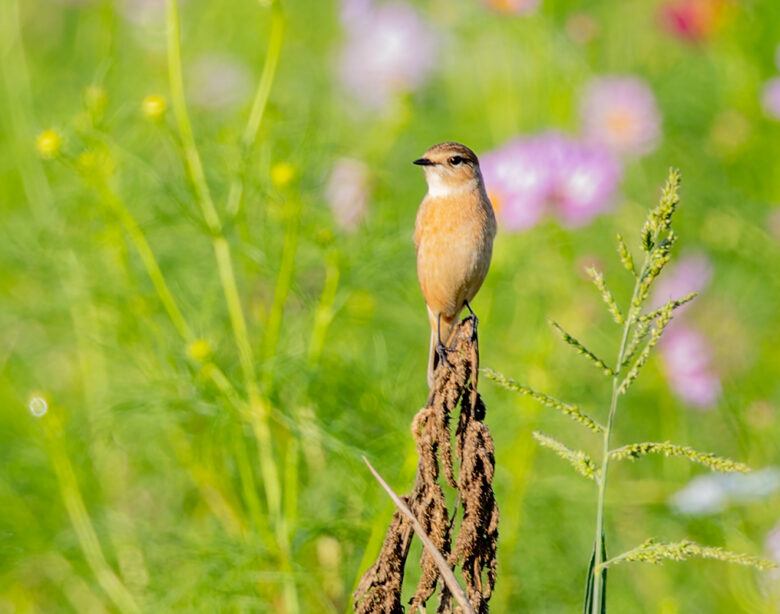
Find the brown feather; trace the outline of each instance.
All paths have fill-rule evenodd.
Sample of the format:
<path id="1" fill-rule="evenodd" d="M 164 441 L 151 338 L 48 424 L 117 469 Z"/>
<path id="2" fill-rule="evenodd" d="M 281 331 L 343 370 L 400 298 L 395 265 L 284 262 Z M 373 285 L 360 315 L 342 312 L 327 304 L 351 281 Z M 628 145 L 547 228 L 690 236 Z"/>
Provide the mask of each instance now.
<path id="1" fill-rule="evenodd" d="M 492 206 L 485 192 L 477 165 L 473 175 L 464 178 L 452 177 L 453 188 L 450 193 L 434 196 L 428 195 L 423 199 L 416 218 L 414 240 L 416 245 L 418 278 L 428 309 L 432 333 L 428 377 L 432 382 L 432 372 L 436 365 L 437 321 L 441 313 L 441 341 L 446 344 L 451 330 L 466 303 L 474 298 L 486 277 L 491 260 L 493 240 L 496 232 L 496 222 Z M 445 158 L 455 150 L 454 144 L 445 143 L 431 148 L 426 155 L 432 159 Z M 458 146 L 465 149 L 476 159 L 472 152 L 463 146 Z"/>

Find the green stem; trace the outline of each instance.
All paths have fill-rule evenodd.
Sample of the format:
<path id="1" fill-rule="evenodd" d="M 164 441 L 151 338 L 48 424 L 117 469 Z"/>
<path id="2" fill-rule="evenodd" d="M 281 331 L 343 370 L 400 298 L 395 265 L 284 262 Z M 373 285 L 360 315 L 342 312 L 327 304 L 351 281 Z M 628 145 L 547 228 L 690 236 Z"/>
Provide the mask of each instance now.
<path id="1" fill-rule="evenodd" d="M 624 325 L 616 363 L 612 377 L 612 389 L 608 419 L 603 435 L 602 459 L 598 482 L 598 491 L 593 570 L 593 597 L 591 614 L 601 614 L 601 608 L 600 604 L 604 590 L 603 565 L 606 555 L 604 547 L 604 513 L 606 489 L 609 463 L 610 440 L 614 424 L 615 416 L 618 404 L 620 377 L 623 365 L 630 332 L 636 322 L 638 310 L 634 308 L 634 302 L 639 292 L 641 283 L 649 263 L 647 256 L 645 262 L 635 284 Z"/>
<path id="2" fill-rule="evenodd" d="M 278 0 L 273 3 L 271 11 L 271 25 L 269 41 L 263 69 L 253 102 L 249 118 L 244 130 L 240 144 L 240 157 L 238 162 L 239 166 L 230 186 L 226 208 L 228 216 L 234 216 L 239 212 L 243 200 L 245 179 L 248 160 L 257 137 L 258 132 L 263 120 L 268 101 L 275 79 L 283 41 L 285 21 L 281 4 Z"/>
<path id="3" fill-rule="evenodd" d="M 166 0 L 167 51 L 168 57 L 169 80 L 172 106 L 185 156 L 186 161 L 202 213 L 210 232 L 217 236 L 221 231 L 221 224 L 209 190 L 200 156 L 195 143 L 193 132 L 186 105 L 183 81 L 180 42 L 180 30 L 178 4 L 178 0 Z"/>
<path id="4" fill-rule="evenodd" d="M 287 213 L 287 218 L 279 270 L 271 308 L 266 325 L 264 345 L 264 360 L 263 389 L 268 395 L 272 383 L 273 369 L 269 363 L 276 353 L 286 301 L 289 295 L 294 274 L 294 265 L 299 239 L 299 234 L 301 207 L 299 199 L 294 196 L 289 205 L 290 209 Z"/>
<path id="5" fill-rule="evenodd" d="M 199 153 L 196 146 L 186 105 L 182 76 L 178 0 L 166 0 L 167 36 L 170 87 L 173 110 L 176 118 L 186 162 L 204 218 L 212 234 L 212 242 L 221 283 L 226 302 L 249 399 L 250 413 L 260 449 L 261 469 L 264 475 L 266 496 L 271 514 L 278 518 L 280 503 L 278 471 L 270 449 L 271 441 L 268 425 L 268 408 L 260 397 L 255 368 L 255 363 L 235 277 L 229 245 L 221 230 L 221 224 L 212 200 Z"/>
<path id="6" fill-rule="evenodd" d="M 185 100 L 182 72 L 178 0 L 166 0 L 167 45 L 172 106 L 180 135 L 185 159 L 196 193 L 202 213 L 210 232 L 221 283 L 227 306 L 249 400 L 249 418 L 257 441 L 262 476 L 269 514 L 276 527 L 277 539 L 283 566 L 289 565 L 290 547 L 287 531 L 279 529 L 283 523 L 280 478 L 273 452 L 273 445 L 269 423 L 269 407 L 260 394 L 255 368 L 255 362 L 235 277 L 229 245 L 222 232 L 221 224 L 209 190 L 200 156 L 194 138 Z M 287 574 L 284 595 L 287 614 L 296 614 L 299 610 L 296 592 L 292 576 Z M 256 115 L 257 127 L 262 116 L 259 109 Z"/>
<path id="7" fill-rule="evenodd" d="M 328 328 L 333 318 L 335 301 L 339 284 L 340 272 L 338 261 L 338 253 L 334 251 L 326 255 L 326 274 L 323 289 L 315 311 L 314 322 L 307 355 L 307 363 L 311 368 L 317 363 L 322 353 Z"/>
<path id="8" fill-rule="evenodd" d="M 137 250 L 148 275 L 151 280 L 167 314 L 185 343 L 192 343 L 196 337 L 177 304 L 162 273 L 158 262 L 142 230 L 125 204 L 104 180 L 99 180 L 95 186 L 102 200 L 117 217 Z M 256 488 L 250 466 L 244 462 L 245 449 L 237 448 L 237 460 L 242 491 L 254 523 L 270 545 L 269 535 L 260 524 L 259 506 L 255 492 Z M 210 361 L 203 364 L 202 371 L 222 393 L 243 419 L 251 421 L 251 412 L 247 412 L 246 404 L 238 395 L 235 389 L 219 366 Z"/>
<path id="9" fill-rule="evenodd" d="M 65 449 L 61 425 L 58 418 L 51 412 L 42 418 L 52 464 L 54 468 L 63 501 L 85 558 L 99 584 L 120 612 L 133 614 L 142 612 L 133 596 L 107 562 L 98 538 L 83 500 L 73 468 Z"/>
<path id="10" fill-rule="evenodd" d="M 166 312 L 180 336 L 188 343 L 195 341 L 195 335 L 186 321 L 173 296 L 160 268 L 157 260 L 143 232 L 129 210 L 116 193 L 101 177 L 96 183 L 96 188 L 102 200 L 116 216 L 128 234 L 140 257 L 150 279 Z"/>

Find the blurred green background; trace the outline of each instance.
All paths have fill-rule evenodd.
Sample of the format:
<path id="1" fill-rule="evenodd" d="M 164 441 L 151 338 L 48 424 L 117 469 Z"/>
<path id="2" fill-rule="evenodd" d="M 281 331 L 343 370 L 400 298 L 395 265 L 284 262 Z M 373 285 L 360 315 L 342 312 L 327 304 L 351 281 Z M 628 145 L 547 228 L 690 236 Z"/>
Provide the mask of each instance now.
<path id="1" fill-rule="evenodd" d="M 621 181 L 608 211 L 573 229 L 548 216 L 521 233 L 500 226 L 492 268 L 474 306 L 480 317 L 482 363 L 605 418 L 609 383 L 556 339 L 546 320 L 552 317 L 608 359 L 617 352 L 618 332 L 582 271 L 596 262 L 624 305 L 632 284 L 613 250 L 617 231 L 638 251 L 638 230 L 672 164 L 684 173 L 675 259 L 692 254 L 706 262 L 702 294 L 682 318 L 706 342 L 697 359 L 713 387 L 714 401 L 694 403 L 659 354 L 652 359 L 618 413 L 615 443 L 668 439 L 766 468 L 780 465 L 780 214 L 780 114 L 766 85 L 779 75 L 780 4 L 775 0 L 481 2 L 477 0 L 421 0 L 402 6 L 411 40 L 384 49 L 369 27 L 392 24 L 384 3 L 287 0 L 273 7 L 251 0 L 182 0 L 180 8 L 184 86 L 195 138 L 222 230 L 204 223 L 202 192 L 187 170 L 169 90 L 164 3 L 156 0 L 0 0 L 1 90 L 0 117 L 0 612 L 345 612 L 356 580 L 375 557 L 393 508 L 360 460 L 364 453 L 400 493 L 411 488 L 415 460 L 409 422 L 425 401 L 428 324 L 416 279 L 412 229 L 425 180 L 410 162 L 439 140 L 461 140 L 481 155 L 514 138 L 554 129 L 576 138 L 583 93 L 595 76 L 630 74 L 652 90 L 661 126 L 651 150 L 620 157 Z M 496 495 L 501 513 L 495 612 L 579 612 L 592 540 L 596 489 L 547 451 L 539 451 L 529 433 L 540 428 L 596 455 L 599 442 L 563 417 L 480 380 L 497 449 Z M 668 501 L 705 470 L 679 459 L 648 458 L 613 467 L 608 496 L 608 548 L 614 555 L 650 537 L 698 541 L 780 560 L 778 470 L 745 487 L 714 481 L 693 494 L 696 512 Z M 610 572 L 609 603 L 614 612 L 702 613 L 777 612 L 779 577 L 710 560 L 659 566 L 623 565 Z M 282 45 L 277 70 L 256 139 L 245 130 L 264 65 L 269 78 L 269 39 Z M 226 245 L 241 302 L 227 309 Z M 237 212 L 225 203 L 244 176 Z M 367 32 L 383 56 L 358 44 Z M 248 331 L 233 333 L 239 307 Z M 419 549 L 408 560 L 411 582 Z"/>

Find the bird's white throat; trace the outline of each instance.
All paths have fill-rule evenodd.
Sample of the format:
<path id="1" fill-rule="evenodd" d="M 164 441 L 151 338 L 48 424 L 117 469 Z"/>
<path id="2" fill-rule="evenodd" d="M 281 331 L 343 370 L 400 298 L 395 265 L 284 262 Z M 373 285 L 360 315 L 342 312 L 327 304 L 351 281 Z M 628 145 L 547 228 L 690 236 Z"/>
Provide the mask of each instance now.
<path id="1" fill-rule="evenodd" d="M 433 172 L 427 174 L 426 178 L 428 186 L 428 196 L 433 197 L 445 197 L 457 194 L 471 191 L 477 188 L 478 182 L 476 178 L 466 181 L 456 183 L 443 177 L 437 173 Z"/>

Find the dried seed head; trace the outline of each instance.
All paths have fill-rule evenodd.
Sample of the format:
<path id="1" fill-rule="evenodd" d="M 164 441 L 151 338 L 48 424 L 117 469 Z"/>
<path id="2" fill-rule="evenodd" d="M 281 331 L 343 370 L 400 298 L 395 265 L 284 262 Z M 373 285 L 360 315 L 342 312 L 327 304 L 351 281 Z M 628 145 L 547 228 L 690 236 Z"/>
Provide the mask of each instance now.
<path id="1" fill-rule="evenodd" d="M 485 406 L 473 387 L 476 380 L 479 356 L 473 319 L 467 318 L 456 327 L 451 339 L 452 351 L 447 355 L 452 367 L 440 365 L 426 406 L 413 418 L 412 429 L 417 444 L 418 466 L 414 488 L 405 501 L 433 543 L 453 567 L 461 562 L 466 583 L 465 592 L 475 611 L 481 614 L 486 613 L 496 578 L 496 549 L 498 510 L 493 496 L 492 483 L 495 465 L 492 439 L 484 422 Z M 412 535 L 411 528 L 396 513 L 386 536 L 379 558 L 365 573 L 354 596 L 356 614 L 384 614 L 404 611 L 400 603 L 404 568 Z M 410 602 L 410 611 L 423 610 L 441 581 L 439 571 L 432 557 L 424 550 L 420 563 L 422 573 L 415 593 Z M 463 516 L 454 551 L 450 553 L 454 520 L 450 516 L 439 479 L 441 468 L 448 483 L 457 490 Z M 461 407 L 456 439 L 460 470 L 456 478 L 453 466 L 450 418 L 460 402 Z M 451 614 L 461 611 L 446 588 L 442 587 L 437 612 Z"/>

